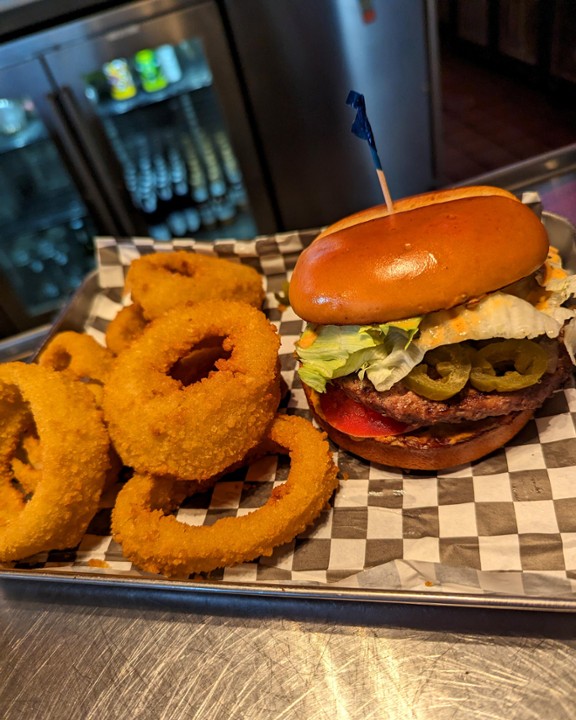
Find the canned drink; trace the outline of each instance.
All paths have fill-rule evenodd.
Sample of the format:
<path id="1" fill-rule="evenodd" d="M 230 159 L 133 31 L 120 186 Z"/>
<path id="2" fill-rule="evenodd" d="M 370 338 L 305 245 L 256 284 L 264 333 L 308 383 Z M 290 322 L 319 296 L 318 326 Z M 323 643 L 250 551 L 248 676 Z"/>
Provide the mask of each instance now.
<path id="1" fill-rule="evenodd" d="M 129 65 L 127 60 L 123 58 L 117 58 L 103 65 L 103 71 L 107 79 L 110 89 L 111 97 L 116 100 L 125 100 L 133 97 L 137 94 L 137 89 L 132 76 Z"/>
<path id="2" fill-rule="evenodd" d="M 174 83 L 179 81 L 182 77 L 182 70 L 174 47 L 169 44 L 165 44 L 158 47 L 155 52 L 157 60 L 164 76 L 169 83 Z"/>
<path id="3" fill-rule="evenodd" d="M 155 54 L 151 49 L 143 49 L 136 53 L 134 57 L 134 61 L 140 77 L 142 88 L 147 92 L 155 92 L 163 89 L 168 85 L 167 80 L 160 67 Z"/>

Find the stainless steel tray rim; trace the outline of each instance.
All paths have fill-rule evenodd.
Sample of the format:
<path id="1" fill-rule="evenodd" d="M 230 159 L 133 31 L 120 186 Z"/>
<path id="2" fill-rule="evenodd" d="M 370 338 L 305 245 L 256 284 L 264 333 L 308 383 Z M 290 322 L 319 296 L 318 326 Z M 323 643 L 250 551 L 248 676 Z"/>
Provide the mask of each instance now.
<path id="1" fill-rule="evenodd" d="M 43 570 L 35 571 L 33 576 L 26 570 L 8 570 L 1 573 L 0 580 L 34 580 L 42 583 L 73 584 L 80 582 L 86 586 L 160 592 L 169 590 L 199 596 L 222 596 L 285 599 L 301 601 L 309 600 L 320 601 L 344 601 L 352 603 L 397 604 L 504 610 L 517 610 L 571 612 L 576 611 L 576 596 L 528 596 L 488 593 L 439 592 L 435 589 L 428 592 L 404 590 L 365 589 L 293 584 L 280 586 L 262 583 L 232 583 L 220 580 L 218 584 L 183 580 L 179 581 L 157 578 L 132 577 L 109 575 L 103 576 L 84 572 L 64 574 Z"/>

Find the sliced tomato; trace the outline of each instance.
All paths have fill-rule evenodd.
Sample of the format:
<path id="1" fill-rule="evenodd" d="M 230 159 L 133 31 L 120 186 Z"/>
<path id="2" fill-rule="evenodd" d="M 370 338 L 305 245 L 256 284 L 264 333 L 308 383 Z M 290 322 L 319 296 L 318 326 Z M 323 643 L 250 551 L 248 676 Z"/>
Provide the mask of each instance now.
<path id="1" fill-rule="evenodd" d="M 320 406 L 326 420 L 336 429 L 357 437 L 371 437 L 402 434 L 409 426 L 382 415 L 377 412 L 366 407 L 348 396 L 338 387 L 328 386 L 326 392 L 320 395 Z"/>

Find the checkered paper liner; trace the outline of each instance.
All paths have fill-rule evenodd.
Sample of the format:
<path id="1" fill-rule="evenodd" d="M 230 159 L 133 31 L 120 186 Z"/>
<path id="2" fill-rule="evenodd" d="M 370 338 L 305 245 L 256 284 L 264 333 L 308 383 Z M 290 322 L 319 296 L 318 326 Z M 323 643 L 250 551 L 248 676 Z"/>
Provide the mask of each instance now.
<path id="1" fill-rule="evenodd" d="M 333 446 L 334 457 L 341 471 L 341 482 L 329 505 L 313 525 L 291 543 L 277 549 L 271 557 L 211 573 L 210 582 L 262 583 L 287 586 L 312 584 L 330 587 L 431 592 L 494 593 L 517 596 L 563 597 L 576 592 L 576 391 L 573 384 L 551 397 L 524 430 L 504 448 L 479 461 L 436 473 L 409 472 L 371 464 Z M 122 306 L 122 289 L 129 262 L 142 254 L 180 249 L 227 258 L 255 267 L 264 277 L 267 291 L 265 312 L 281 333 L 280 368 L 290 391 L 281 411 L 309 417 L 293 351 L 303 323 L 281 299 L 299 253 L 316 236 L 317 230 L 261 237 L 251 241 L 221 240 L 211 244 L 188 240 L 160 243 L 142 237 L 119 243 L 109 237 L 96 239 L 100 289 L 91 300 L 91 312 L 84 330 L 103 343 L 106 325 Z M 222 517 L 246 514 L 266 501 L 274 485 L 284 481 L 290 468 L 287 457 L 266 458 L 221 480 L 211 492 L 191 497 L 179 511 L 178 518 L 193 524 L 210 524 Z M 104 495 L 101 507 L 78 548 L 65 552 L 52 552 L 15 567 L 49 569 L 54 571 L 151 578 L 123 558 L 121 548 L 109 537 L 110 516 L 118 487 Z"/>

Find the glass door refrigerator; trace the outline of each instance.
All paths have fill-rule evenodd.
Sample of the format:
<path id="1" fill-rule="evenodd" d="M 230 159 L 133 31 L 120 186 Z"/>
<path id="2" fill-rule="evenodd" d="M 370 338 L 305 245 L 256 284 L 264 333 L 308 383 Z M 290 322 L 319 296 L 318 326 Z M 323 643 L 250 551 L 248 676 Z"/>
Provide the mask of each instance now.
<path id="1" fill-rule="evenodd" d="M 92 266 L 94 234 L 172 240 L 188 237 L 209 241 L 219 238 L 247 239 L 275 232 L 318 227 L 383 200 L 368 147 L 350 132 L 354 112 L 345 102 L 350 88 L 365 94 L 393 198 L 428 190 L 436 185 L 438 137 L 437 87 L 434 0 L 142 0 L 105 5 L 106 9 L 0 44 L 0 338 L 41 324 L 52 316 Z"/>
<path id="2" fill-rule="evenodd" d="M 0 337 L 5 337 L 37 327 L 47 322 L 80 284 L 94 264 L 93 237 L 96 233 L 116 233 L 118 229 L 105 203 L 84 159 L 78 151 L 57 99 L 39 60 L 35 59 L 0 69 Z"/>
<path id="3" fill-rule="evenodd" d="M 81 146 L 104 193 L 113 216 L 126 236 L 145 235 L 161 241 L 187 237 L 208 240 L 224 237 L 247 238 L 275 230 L 277 225 L 261 167 L 221 16 L 215 3 L 200 3 L 151 18 L 129 7 L 83 22 L 84 37 L 45 54 L 45 62 L 58 87 L 58 94 Z"/>

